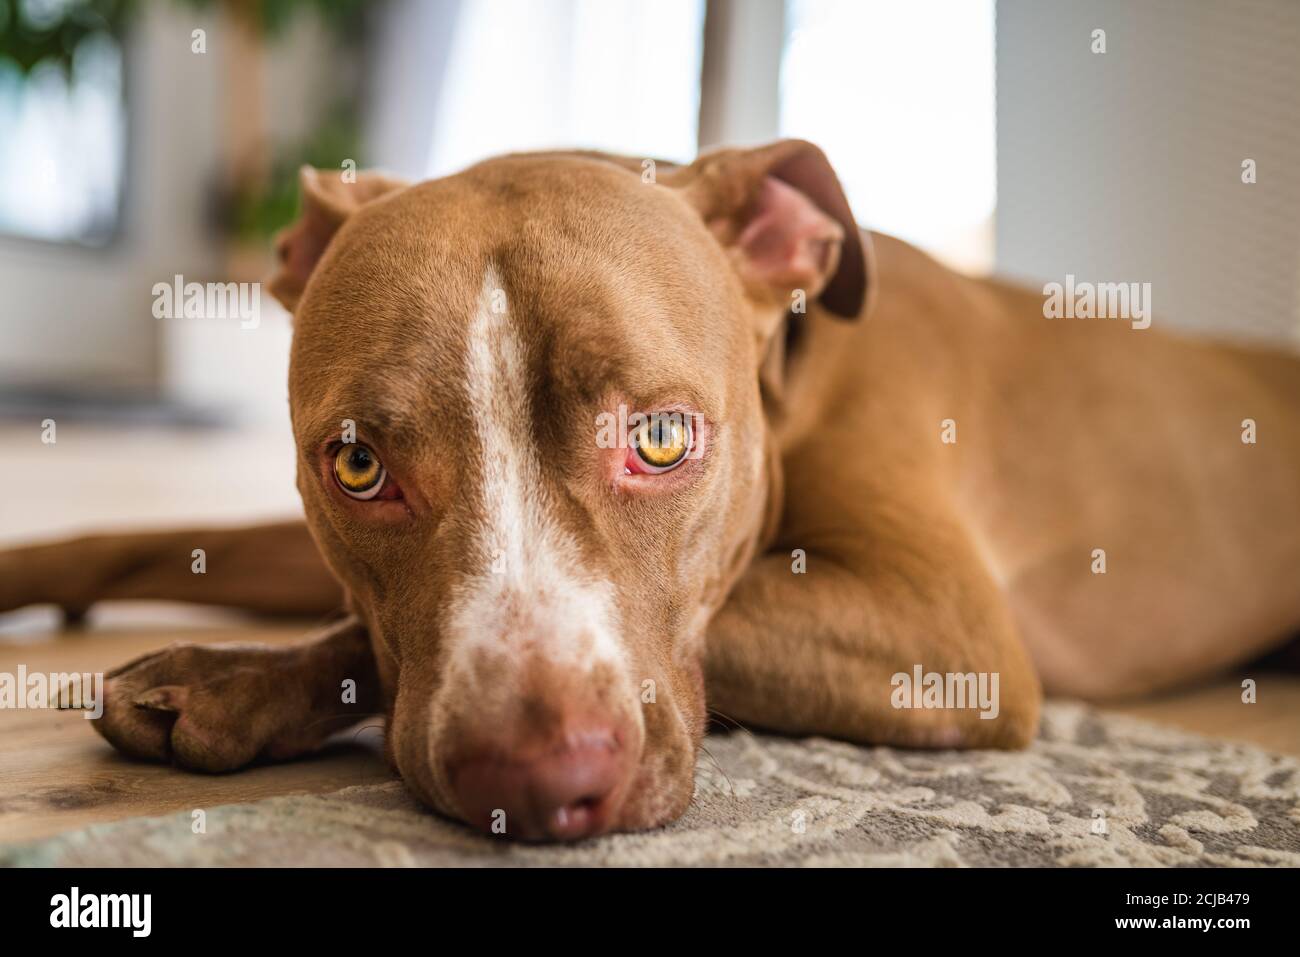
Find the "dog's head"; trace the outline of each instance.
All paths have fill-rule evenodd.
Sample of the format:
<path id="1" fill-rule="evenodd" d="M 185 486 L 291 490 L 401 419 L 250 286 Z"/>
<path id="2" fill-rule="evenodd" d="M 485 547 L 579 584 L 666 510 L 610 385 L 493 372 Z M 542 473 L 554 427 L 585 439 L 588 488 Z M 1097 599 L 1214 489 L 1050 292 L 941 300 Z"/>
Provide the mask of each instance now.
<path id="1" fill-rule="evenodd" d="M 660 824 L 682 813 L 692 796 L 696 749 L 706 722 L 702 662 L 707 623 L 772 527 L 779 500 L 778 458 L 765 419 L 759 372 L 791 306 L 853 318 L 865 309 L 867 253 L 833 172 L 811 144 L 788 141 L 755 150 L 718 152 L 681 168 L 585 154 L 520 155 L 488 161 L 450 178 L 410 186 L 370 173 L 345 183 L 339 175 L 304 169 L 302 218 L 279 241 L 281 267 L 270 288 L 296 314 L 289 396 L 299 452 L 299 485 L 313 535 L 381 647 L 380 667 L 393 694 L 389 749 L 405 780 L 431 805 L 483 828 L 525 838 L 567 838 Z"/>

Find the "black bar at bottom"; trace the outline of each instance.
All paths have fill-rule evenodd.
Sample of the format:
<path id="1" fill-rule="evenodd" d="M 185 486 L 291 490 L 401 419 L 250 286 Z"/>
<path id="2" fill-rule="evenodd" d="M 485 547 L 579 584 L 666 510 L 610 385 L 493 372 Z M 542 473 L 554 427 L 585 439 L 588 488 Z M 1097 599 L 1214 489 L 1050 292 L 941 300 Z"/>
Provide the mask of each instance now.
<path id="1" fill-rule="evenodd" d="M 7 941 L 27 940 L 33 935 L 131 943 L 148 940 L 201 944 L 206 949 L 221 943 L 291 941 L 296 944 L 395 946 L 401 939 L 449 943 L 447 933 L 496 942 L 500 935 L 518 931 L 553 944 L 590 942 L 597 926 L 666 946 L 689 926 L 693 950 L 703 943 L 698 928 L 725 945 L 766 938 L 781 924 L 818 934 L 845 927 L 867 946 L 886 940 L 987 942 L 989 933 L 1047 927 L 1060 941 L 1195 935 L 1227 945 L 1257 932 L 1276 935 L 1295 926 L 1297 872 L 1293 869 L 1245 870 L 819 870 L 365 870 L 64 870 L 0 871 L 0 932 Z"/>

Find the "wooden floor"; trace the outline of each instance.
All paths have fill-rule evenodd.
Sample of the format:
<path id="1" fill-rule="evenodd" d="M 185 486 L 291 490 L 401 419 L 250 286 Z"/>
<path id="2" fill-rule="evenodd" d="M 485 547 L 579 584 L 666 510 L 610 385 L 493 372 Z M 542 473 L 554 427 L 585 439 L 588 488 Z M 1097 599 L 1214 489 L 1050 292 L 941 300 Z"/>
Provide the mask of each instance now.
<path id="1" fill-rule="evenodd" d="M 380 730 L 372 726 L 334 744 L 317 757 L 225 775 L 198 775 L 168 767 L 129 760 L 112 751 L 79 713 L 44 710 L 0 710 L 0 843 L 31 840 L 92 823 L 140 815 L 154 815 L 289 794 L 327 791 L 350 785 L 393 779 L 378 750 Z M 1114 709 L 1213 736 L 1248 741 L 1269 749 L 1300 756 L 1300 676 L 1263 673 L 1257 676 L 1259 701 L 1253 705 L 1241 704 L 1239 679 L 1225 680 L 1180 693 Z M 110 621 L 87 630 L 18 643 L 0 643 L 0 672 L 15 673 L 20 663 L 30 672 L 103 671 L 182 636 L 190 641 L 264 641 L 280 643 L 301 639 L 311 627 L 238 623 L 179 628 L 164 622 L 123 627 Z"/>
<path id="2" fill-rule="evenodd" d="M 198 775 L 162 765 L 136 761 L 121 756 L 99 737 L 79 712 L 47 710 L 0 710 L 0 843 L 27 841 L 99 821 L 198 809 L 286 794 L 328 791 L 351 785 L 394 779 L 379 751 L 380 728 L 363 726 L 352 736 L 332 744 L 322 754 L 286 764 L 262 766 L 227 775 Z M 81 633 L 38 644 L 0 645 L 0 672 L 15 673 L 20 662 L 29 672 L 103 671 L 175 639 L 174 631 L 107 630 Z M 255 640 L 281 643 L 302 639 L 307 627 L 258 627 L 184 630 L 184 640 L 210 642 Z"/>

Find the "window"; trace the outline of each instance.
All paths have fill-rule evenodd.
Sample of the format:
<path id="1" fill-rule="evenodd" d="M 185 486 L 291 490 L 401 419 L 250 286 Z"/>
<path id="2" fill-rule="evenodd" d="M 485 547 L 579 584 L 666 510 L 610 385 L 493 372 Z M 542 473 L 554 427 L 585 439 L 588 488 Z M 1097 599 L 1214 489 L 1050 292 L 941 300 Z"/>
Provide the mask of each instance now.
<path id="1" fill-rule="evenodd" d="M 808 139 L 823 147 L 840 176 L 860 223 L 918 244 L 959 268 L 987 272 L 993 261 L 992 222 L 996 199 L 994 17 L 993 0 L 791 0 L 787 4 L 787 39 L 781 75 L 781 135 Z"/>
<path id="2" fill-rule="evenodd" d="M 0 232 L 53 241 L 103 242 L 117 225 L 124 168 L 126 125 L 122 79 L 122 51 L 116 33 L 106 27 L 89 32 L 70 50 L 20 66 L 10 53 L 34 57 L 44 49 L 20 31 L 48 31 L 34 36 L 55 35 L 62 18 L 78 12 L 61 3 L 30 3 L 7 7 L 0 3 L 0 14 L 24 19 L 0 24 L 0 161 Z"/>
<path id="3" fill-rule="evenodd" d="M 503 152 L 561 147 L 592 148 L 638 156 L 683 160 L 693 157 L 696 145 L 703 0 L 552 0 L 543 4 L 521 0 L 476 0 L 461 9 L 435 123 L 428 173 L 435 176 L 454 172 L 478 160 Z"/>

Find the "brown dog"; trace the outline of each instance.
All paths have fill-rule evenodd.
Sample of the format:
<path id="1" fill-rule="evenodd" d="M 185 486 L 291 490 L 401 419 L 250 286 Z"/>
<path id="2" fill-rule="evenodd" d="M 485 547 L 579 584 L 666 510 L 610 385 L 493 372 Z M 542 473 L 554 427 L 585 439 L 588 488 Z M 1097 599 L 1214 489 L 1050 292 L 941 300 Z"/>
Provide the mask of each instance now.
<path id="1" fill-rule="evenodd" d="M 904 746 L 1022 747 L 1034 736 L 1042 691 L 1093 698 L 1144 692 L 1210 674 L 1280 644 L 1300 626 L 1300 359 L 1289 354 L 1189 341 L 1106 319 L 1046 319 L 1042 295 L 954 274 L 904 242 L 858 231 L 833 171 L 815 146 L 788 140 L 761 149 L 718 151 L 647 181 L 639 161 L 577 153 L 509 156 L 415 187 L 371 174 L 352 184 L 304 170 L 302 219 L 281 241 L 282 268 L 271 289 L 296 314 L 290 396 L 307 526 L 91 539 L 0 554 L 0 608 L 48 600 L 77 611 L 106 598 L 181 598 L 283 612 L 320 612 L 345 602 L 351 615 L 314 642 L 291 649 L 173 646 L 113 672 L 99 729 L 120 750 L 211 771 L 302 753 L 366 711 L 389 713 L 388 753 L 409 786 L 432 806 L 481 827 L 523 838 L 568 838 L 666 823 L 687 808 L 707 708 L 764 728 Z M 189 575 L 189 553 L 207 548 L 209 574 Z"/>

